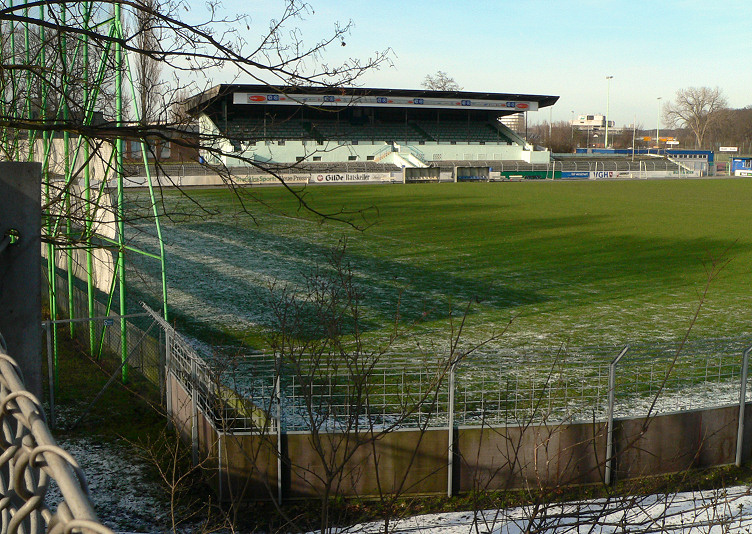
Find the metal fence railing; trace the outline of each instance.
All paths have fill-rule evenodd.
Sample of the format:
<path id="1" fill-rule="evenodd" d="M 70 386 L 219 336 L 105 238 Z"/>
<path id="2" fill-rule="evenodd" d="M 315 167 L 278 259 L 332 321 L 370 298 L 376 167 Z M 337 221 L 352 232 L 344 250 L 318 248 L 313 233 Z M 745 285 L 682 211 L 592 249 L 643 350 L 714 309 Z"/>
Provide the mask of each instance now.
<path id="1" fill-rule="evenodd" d="M 285 431 L 333 431 L 372 427 L 428 428 L 455 425 L 501 425 L 603 421 L 611 417 L 639 417 L 686 410 L 716 407 L 738 403 L 745 340 L 725 338 L 631 345 L 616 365 L 611 363 L 624 347 L 561 347 L 554 349 L 532 347 L 468 356 L 450 365 L 450 357 L 401 355 L 350 355 L 346 358 L 313 358 L 305 356 L 253 355 L 228 361 L 210 361 L 198 354 L 168 323 L 160 321 L 166 333 L 169 369 L 196 398 L 195 406 L 212 419 L 215 426 L 241 431 L 256 431 L 262 426 L 273 429 L 279 424 Z M 160 316 L 147 308 L 154 318 Z"/>
<path id="2" fill-rule="evenodd" d="M 0 422 L 2 426 L 2 438 L 0 442 L 0 496 L 0 520 L 3 532 L 21 532 L 35 534 L 45 532 L 55 533 L 80 532 L 111 534 L 111 530 L 99 522 L 90 501 L 84 474 L 75 459 L 57 445 L 49 430 L 39 401 L 25 388 L 18 366 L 0 343 Z M 58 488 L 63 501 L 57 503 L 47 502 L 49 484 L 54 481 Z"/>

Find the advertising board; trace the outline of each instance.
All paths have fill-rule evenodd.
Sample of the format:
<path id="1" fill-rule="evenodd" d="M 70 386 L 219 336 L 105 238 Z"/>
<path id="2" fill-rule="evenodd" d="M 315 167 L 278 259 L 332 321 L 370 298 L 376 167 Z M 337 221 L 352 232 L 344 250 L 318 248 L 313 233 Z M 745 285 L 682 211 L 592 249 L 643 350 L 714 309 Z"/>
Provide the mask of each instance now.
<path id="1" fill-rule="evenodd" d="M 390 173 L 330 173 L 326 174 L 323 173 L 319 174 L 311 174 L 308 183 L 314 184 L 335 183 L 346 183 L 369 182 L 391 181 L 392 177 Z"/>
<path id="2" fill-rule="evenodd" d="M 538 110 L 538 102 L 530 100 L 494 100 L 478 98 L 466 98 L 448 97 L 444 98 L 428 97 L 393 96 L 387 94 L 381 95 L 338 95 L 316 94 L 287 94 L 275 93 L 271 94 L 243 93 L 239 92 L 233 94 L 233 104 L 240 105 L 284 105 L 297 106 L 301 105 L 318 106 L 338 106 L 413 107 L 432 108 L 499 109 L 518 112 Z"/>

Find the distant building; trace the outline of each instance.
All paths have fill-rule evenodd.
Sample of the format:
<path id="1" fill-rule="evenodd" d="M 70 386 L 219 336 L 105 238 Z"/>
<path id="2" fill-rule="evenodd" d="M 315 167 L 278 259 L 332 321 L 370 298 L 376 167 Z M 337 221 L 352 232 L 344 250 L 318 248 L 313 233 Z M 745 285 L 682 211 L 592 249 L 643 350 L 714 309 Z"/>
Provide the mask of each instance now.
<path id="1" fill-rule="evenodd" d="M 570 125 L 574 128 L 583 131 L 589 131 L 594 133 L 596 132 L 605 131 L 606 123 L 606 117 L 603 115 L 579 115 L 577 119 L 570 120 Z M 614 121 L 608 121 L 609 130 L 613 129 L 615 124 Z"/>
<path id="2" fill-rule="evenodd" d="M 735 176 L 752 176 L 752 156 L 743 156 L 739 157 L 731 157 L 731 165 L 730 174 L 733 174 Z"/>
<path id="3" fill-rule="evenodd" d="M 516 114 L 508 115 L 499 118 L 499 121 L 504 125 L 513 131 L 519 133 L 524 133 L 525 129 L 525 118 L 524 113 L 518 113 Z"/>

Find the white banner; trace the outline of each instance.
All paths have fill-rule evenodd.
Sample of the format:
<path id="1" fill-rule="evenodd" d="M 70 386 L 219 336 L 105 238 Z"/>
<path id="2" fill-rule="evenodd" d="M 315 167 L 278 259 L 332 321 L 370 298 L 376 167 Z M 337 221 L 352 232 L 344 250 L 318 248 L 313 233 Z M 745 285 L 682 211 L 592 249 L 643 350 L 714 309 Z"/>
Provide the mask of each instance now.
<path id="1" fill-rule="evenodd" d="M 386 181 L 401 181 L 401 178 L 393 178 L 390 173 L 323 173 L 319 174 L 312 174 L 310 177 L 309 183 L 315 183 L 319 184 L 326 183 L 346 183 L 363 182 Z"/>
<path id="2" fill-rule="evenodd" d="M 280 184 L 281 182 L 275 177 L 269 174 L 261 174 L 259 175 L 233 176 L 238 183 L 263 184 Z M 309 178 L 309 174 L 296 174 L 292 175 L 280 175 L 284 182 L 290 184 L 304 184 L 308 182 Z"/>

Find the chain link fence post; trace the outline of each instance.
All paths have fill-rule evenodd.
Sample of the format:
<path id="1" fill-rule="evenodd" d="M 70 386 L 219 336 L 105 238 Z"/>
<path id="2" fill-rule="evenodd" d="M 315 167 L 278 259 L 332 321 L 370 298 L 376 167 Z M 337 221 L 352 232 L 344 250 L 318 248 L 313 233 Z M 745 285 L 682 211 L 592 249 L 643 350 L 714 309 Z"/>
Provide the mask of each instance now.
<path id="1" fill-rule="evenodd" d="M 174 416 L 172 402 L 173 398 L 172 391 L 172 378 L 171 376 L 173 363 L 172 350 L 172 331 L 168 328 L 164 328 L 165 340 L 165 372 L 165 402 L 168 415 L 168 424 L 172 425 L 172 423 Z"/>
<path id="2" fill-rule="evenodd" d="M 192 412 L 191 422 L 192 420 L 191 429 L 192 457 L 192 462 L 193 466 L 198 466 L 198 448 L 199 444 L 198 427 L 198 399 L 197 386 L 198 382 L 197 371 L 197 362 L 194 356 L 192 357 L 190 362 L 191 374 L 191 408 Z"/>
<path id="3" fill-rule="evenodd" d="M 283 457 L 282 410 L 282 388 L 281 384 L 282 366 L 281 356 L 277 355 L 276 360 L 276 376 L 275 385 L 276 407 L 276 436 L 277 442 L 276 446 L 277 450 L 277 493 L 278 503 L 281 504 L 283 500 Z"/>
<path id="4" fill-rule="evenodd" d="M 448 469 L 447 476 L 447 496 L 452 497 L 454 492 L 453 483 L 454 457 L 455 452 L 454 447 L 455 392 L 455 373 L 456 363 L 452 362 L 449 369 L 448 392 L 448 419 L 447 423 L 448 429 L 447 465 Z"/>
<path id="5" fill-rule="evenodd" d="M 749 354 L 752 350 L 751 346 L 744 351 L 742 364 L 740 388 L 739 411 L 737 438 L 736 448 L 735 465 L 740 468 L 742 462 L 744 427 L 744 422 L 746 406 L 746 388 L 748 373 Z"/>
<path id="6" fill-rule="evenodd" d="M 609 486 L 612 481 L 613 449 L 614 412 L 615 394 L 616 368 L 619 362 L 627 352 L 630 346 L 626 345 L 615 359 L 609 364 L 608 405 L 607 440 L 605 463 L 604 483 Z"/>
<path id="7" fill-rule="evenodd" d="M 51 429 L 56 429 L 55 390 L 56 386 L 55 381 L 55 370 L 52 339 L 52 323 L 48 321 L 43 323 L 45 327 L 46 335 L 48 372 L 49 382 L 49 420 Z"/>

